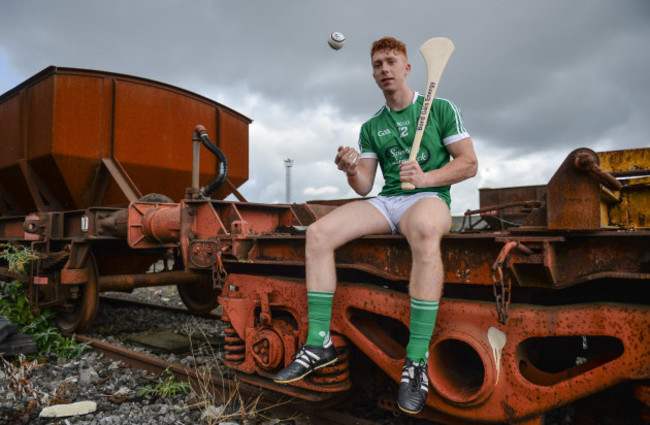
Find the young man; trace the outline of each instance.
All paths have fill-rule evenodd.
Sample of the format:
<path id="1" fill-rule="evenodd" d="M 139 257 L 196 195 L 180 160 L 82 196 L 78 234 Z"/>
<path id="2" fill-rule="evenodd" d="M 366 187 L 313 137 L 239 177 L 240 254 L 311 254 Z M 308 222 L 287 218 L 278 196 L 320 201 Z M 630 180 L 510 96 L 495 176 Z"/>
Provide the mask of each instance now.
<path id="1" fill-rule="evenodd" d="M 306 280 L 308 293 L 309 331 L 306 343 L 297 354 L 294 361 L 275 376 L 275 382 L 286 383 L 301 379 L 315 370 L 336 362 L 336 353 L 329 336 L 332 301 L 337 284 L 334 257 L 334 250 L 351 240 L 371 234 L 401 233 L 407 240 L 412 252 L 412 266 L 409 285 L 411 301 L 410 335 L 398 398 L 398 407 L 409 413 L 417 413 L 425 406 L 428 390 L 427 363 L 429 343 L 432 335 L 442 292 L 443 276 L 440 242 L 451 226 L 449 186 L 473 176 L 477 173 L 478 163 L 469 134 L 464 129 L 460 112 L 451 101 L 435 98 L 416 161 L 408 159 L 424 97 L 411 90 L 406 79 L 411 70 L 405 46 L 401 41 L 387 37 L 374 42 L 371 51 L 373 75 L 387 102 L 371 119 L 362 125 L 359 142 L 360 152 L 350 147 L 339 147 L 335 162 L 340 170 L 346 173 L 349 185 L 362 197 L 372 190 L 378 163 L 383 171 L 385 184 L 378 197 L 347 203 L 308 226 L 306 237 Z M 402 191 L 401 182 L 410 182 L 416 187 L 411 191 Z"/>

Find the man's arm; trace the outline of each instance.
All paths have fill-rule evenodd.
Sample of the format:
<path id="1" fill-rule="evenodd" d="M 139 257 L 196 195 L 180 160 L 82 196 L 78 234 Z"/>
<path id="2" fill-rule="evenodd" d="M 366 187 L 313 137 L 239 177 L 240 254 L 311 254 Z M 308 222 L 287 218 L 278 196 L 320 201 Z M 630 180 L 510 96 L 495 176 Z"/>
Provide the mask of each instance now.
<path id="1" fill-rule="evenodd" d="M 372 189 L 374 182 L 378 161 L 373 158 L 361 158 L 359 152 L 353 148 L 340 146 L 335 159 L 338 169 L 346 172 L 349 184 L 357 194 L 364 196 L 368 194 Z"/>
<path id="2" fill-rule="evenodd" d="M 403 162 L 400 166 L 400 180 L 403 182 L 410 182 L 417 188 L 443 186 L 454 184 L 460 182 L 476 175 L 478 168 L 478 160 L 474 151 L 472 139 L 468 137 L 446 146 L 447 149 L 453 159 L 441 168 L 424 173 L 416 160 Z"/>

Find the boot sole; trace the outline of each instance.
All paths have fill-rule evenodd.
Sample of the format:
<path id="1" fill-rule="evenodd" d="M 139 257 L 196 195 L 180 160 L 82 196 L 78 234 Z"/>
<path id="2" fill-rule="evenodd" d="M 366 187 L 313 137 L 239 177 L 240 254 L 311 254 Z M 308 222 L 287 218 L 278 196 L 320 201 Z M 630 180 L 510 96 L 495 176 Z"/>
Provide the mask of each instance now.
<path id="1" fill-rule="evenodd" d="M 420 413 L 423 409 L 424 407 L 416 411 L 409 410 L 404 408 L 398 403 L 397 404 L 399 409 L 404 412 L 410 414 L 416 414 Z"/>
<path id="2" fill-rule="evenodd" d="M 317 370 L 325 367 L 330 365 L 334 363 L 339 359 L 337 358 L 334 359 L 324 364 L 318 366 L 313 369 L 308 371 L 302 375 L 298 377 L 286 380 L 274 380 L 275 383 L 283 384 L 288 383 L 294 382 L 302 379 L 313 372 Z"/>

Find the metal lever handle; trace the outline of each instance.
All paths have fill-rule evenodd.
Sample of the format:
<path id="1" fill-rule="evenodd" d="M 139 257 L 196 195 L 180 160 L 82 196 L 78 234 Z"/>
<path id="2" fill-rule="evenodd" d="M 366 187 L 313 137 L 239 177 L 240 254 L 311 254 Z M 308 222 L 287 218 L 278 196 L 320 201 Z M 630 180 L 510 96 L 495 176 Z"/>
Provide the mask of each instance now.
<path id="1" fill-rule="evenodd" d="M 578 169 L 592 172 L 604 185 L 613 190 L 622 190 L 622 184 L 612 175 L 600 167 L 597 163 L 597 157 L 587 152 L 582 152 L 575 156 L 575 165 Z"/>

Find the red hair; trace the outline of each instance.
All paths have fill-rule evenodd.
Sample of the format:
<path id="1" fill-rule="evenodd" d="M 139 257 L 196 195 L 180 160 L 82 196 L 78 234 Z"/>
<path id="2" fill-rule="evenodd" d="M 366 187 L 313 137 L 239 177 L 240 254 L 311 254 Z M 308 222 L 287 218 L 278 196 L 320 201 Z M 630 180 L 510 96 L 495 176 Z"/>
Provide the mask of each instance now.
<path id="1" fill-rule="evenodd" d="M 371 50 L 371 58 L 376 52 L 385 50 L 390 51 L 395 51 L 400 54 L 403 54 L 407 59 L 408 57 L 406 47 L 403 42 L 392 37 L 384 37 L 380 39 L 373 42 Z"/>

